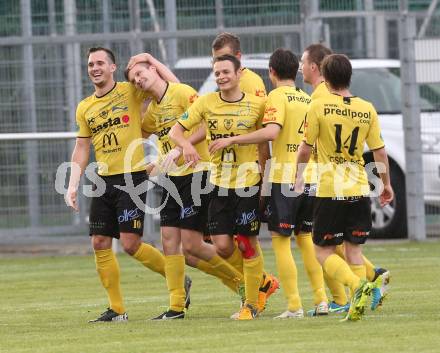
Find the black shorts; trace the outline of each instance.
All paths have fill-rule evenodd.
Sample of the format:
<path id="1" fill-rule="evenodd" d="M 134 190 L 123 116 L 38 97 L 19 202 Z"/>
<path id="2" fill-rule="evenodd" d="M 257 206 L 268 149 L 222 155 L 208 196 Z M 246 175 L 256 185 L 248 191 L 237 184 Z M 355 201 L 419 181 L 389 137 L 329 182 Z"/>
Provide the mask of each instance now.
<path id="1" fill-rule="evenodd" d="M 208 205 L 209 194 L 201 194 L 198 192 L 201 188 L 205 190 L 207 179 L 207 172 L 200 172 L 183 176 L 169 176 L 169 179 L 175 186 L 182 203 L 181 205 L 167 190 L 163 189 L 161 205 L 165 205 L 160 214 L 160 227 L 176 227 L 178 228 L 193 230 L 204 233 L 207 221 Z M 193 197 L 192 193 L 197 193 L 201 197 Z M 198 184 L 202 187 L 197 187 Z"/>
<path id="2" fill-rule="evenodd" d="M 259 234 L 260 225 L 259 204 L 259 186 L 257 185 L 250 188 L 248 187 L 240 189 L 230 189 L 220 188 L 216 186 L 210 196 L 208 215 L 208 233 L 213 236 L 223 234 L 233 235 L 256 236 Z M 258 190 L 251 196 L 245 197 L 243 193 L 247 193 L 251 190 Z"/>
<path id="3" fill-rule="evenodd" d="M 295 231 L 295 235 L 297 235 L 301 232 L 306 233 L 312 232 L 313 224 L 313 217 L 314 203 L 316 192 L 317 184 L 305 184 L 304 188 L 304 192 L 298 198 L 298 204 L 296 218 Z"/>
<path id="4" fill-rule="evenodd" d="M 105 193 L 101 196 L 92 198 L 90 209 L 89 224 L 90 235 L 103 235 L 118 238 L 121 232 L 138 234 L 142 237 L 144 224 L 144 207 L 140 210 L 132 198 L 129 193 L 116 187 L 117 186 L 127 186 L 123 174 L 118 174 L 109 176 L 99 176 L 105 183 Z M 148 179 L 145 171 L 130 173 L 135 187 Z M 146 195 L 146 191 L 139 196 L 139 200 L 145 207 Z M 97 189 L 95 184 L 93 190 Z"/>
<path id="5" fill-rule="evenodd" d="M 286 236 L 291 236 L 294 230 L 299 198 L 299 196 L 293 195 L 293 184 L 288 184 L 272 183 L 271 190 L 271 195 L 266 206 L 265 214 L 267 219 L 268 226 L 268 230 Z"/>
<path id="6" fill-rule="evenodd" d="M 315 197 L 314 212 L 313 240 L 316 245 L 323 246 L 328 246 L 339 245 L 346 241 L 355 244 L 364 244 L 370 232 L 372 224 L 371 213 L 371 204 L 369 198 L 361 196 L 343 199 L 321 198 Z"/>

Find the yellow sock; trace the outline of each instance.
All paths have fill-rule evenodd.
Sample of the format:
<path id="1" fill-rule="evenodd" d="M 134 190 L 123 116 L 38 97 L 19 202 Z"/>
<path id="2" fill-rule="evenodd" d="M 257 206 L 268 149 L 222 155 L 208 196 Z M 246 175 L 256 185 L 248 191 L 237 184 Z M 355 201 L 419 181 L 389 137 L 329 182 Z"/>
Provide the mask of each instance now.
<path id="1" fill-rule="evenodd" d="M 120 285 L 120 274 L 119 265 L 116 257 L 111 249 L 107 249 L 105 250 L 95 250 L 95 258 L 96 268 L 100 278 L 101 282 L 107 293 L 110 307 L 111 309 L 119 314 L 125 313 Z"/>
<path id="2" fill-rule="evenodd" d="M 365 280 L 366 278 L 366 269 L 365 265 L 359 265 L 349 264 L 350 268 L 354 274 L 362 280 Z M 351 296 L 353 297 L 354 292 L 351 289 Z"/>
<path id="3" fill-rule="evenodd" d="M 184 310 L 185 304 L 185 295 L 184 282 L 185 272 L 184 274 L 185 259 L 183 255 L 169 255 L 165 257 L 165 268 L 166 280 L 169 293 L 170 297 L 170 310 L 178 311 L 179 312 Z"/>
<path id="4" fill-rule="evenodd" d="M 246 303 L 251 305 L 256 308 L 258 303 L 259 290 L 261 279 L 263 275 L 263 269 L 264 265 L 263 260 L 261 256 L 256 257 L 251 259 L 243 259 L 243 267 L 244 275 L 245 289 Z"/>
<path id="5" fill-rule="evenodd" d="M 302 257 L 305 269 L 309 279 L 311 286 L 313 290 L 314 304 L 316 305 L 322 302 L 328 302 L 328 299 L 325 290 L 324 284 L 323 271 L 321 266 L 317 260 L 311 233 L 306 233 L 295 237 L 296 242 L 301 252 Z"/>
<path id="6" fill-rule="evenodd" d="M 197 263 L 196 268 L 205 273 L 216 277 L 220 279 L 224 285 L 225 285 L 229 288 L 234 292 L 237 293 L 237 284 L 236 282 L 231 280 L 225 276 L 223 277 L 224 273 L 220 273 L 208 262 L 203 260 L 199 260 Z"/>
<path id="7" fill-rule="evenodd" d="M 364 264 L 366 268 L 366 279 L 371 282 L 374 279 L 375 275 L 375 266 L 370 262 L 368 258 L 367 258 L 363 255 Z"/>
<path id="8" fill-rule="evenodd" d="M 272 245 L 275 255 L 277 269 L 281 284 L 286 298 L 288 302 L 288 309 L 291 311 L 295 311 L 301 308 L 302 306 L 301 300 L 299 294 L 297 282 L 297 268 L 291 252 L 291 242 L 290 237 L 280 236 L 282 235 L 272 236 Z"/>
<path id="9" fill-rule="evenodd" d="M 133 256 L 137 260 L 145 266 L 153 271 L 158 273 L 165 277 L 165 258 L 163 254 L 159 250 L 154 247 L 150 245 L 145 243 L 141 243 L 141 245 Z"/>
<path id="10" fill-rule="evenodd" d="M 360 278 L 354 274 L 347 263 L 339 256 L 335 254 L 331 254 L 325 261 L 323 267 L 324 271 L 326 271 L 330 278 L 337 280 L 346 286 L 348 286 L 353 293 L 360 283 Z"/>
<path id="11" fill-rule="evenodd" d="M 225 260 L 235 268 L 238 272 L 243 273 L 243 259 L 242 254 L 238 247 L 239 246 L 235 246 L 233 254 L 228 258 L 226 259 Z"/>
<path id="12" fill-rule="evenodd" d="M 340 305 L 344 305 L 348 302 L 348 298 L 345 289 L 344 285 L 340 282 L 339 281 L 332 278 L 324 271 L 324 278 L 325 282 L 331 293 L 334 302 Z"/>

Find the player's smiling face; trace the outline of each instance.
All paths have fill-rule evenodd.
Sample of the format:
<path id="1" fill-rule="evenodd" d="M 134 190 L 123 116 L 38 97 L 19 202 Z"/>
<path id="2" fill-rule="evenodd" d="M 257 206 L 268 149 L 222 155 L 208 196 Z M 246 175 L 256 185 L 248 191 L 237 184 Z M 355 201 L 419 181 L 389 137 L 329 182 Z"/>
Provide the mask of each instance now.
<path id="1" fill-rule="evenodd" d="M 97 52 L 90 53 L 88 61 L 88 73 L 89 77 L 94 85 L 100 87 L 104 86 L 113 78 L 113 74 L 116 69 L 116 64 L 112 63 L 108 55 L 105 51 L 95 51 Z"/>
<path id="2" fill-rule="evenodd" d="M 227 91 L 236 88 L 239 84 L 239 80 L 240 76 L 239 74 L 240 70 L 236 71 L 235 72 L 234 65 L 230 60 L 226 60 L 222 61 L 214 62 L 213 70 L 215 77 L 217 85 L 220 91 Z"/>
<path id="3" fill-rule="evenodd" d="M 128 77 L 130 82 L 131 82 L 139 89 L 145 91 L 149 91 L 150 89 L 156 81 L 157 77 L 157 74 L 154 67 L 148 65 L 144 63 L 139 63 L 134 66 L 129 72 Z"/>

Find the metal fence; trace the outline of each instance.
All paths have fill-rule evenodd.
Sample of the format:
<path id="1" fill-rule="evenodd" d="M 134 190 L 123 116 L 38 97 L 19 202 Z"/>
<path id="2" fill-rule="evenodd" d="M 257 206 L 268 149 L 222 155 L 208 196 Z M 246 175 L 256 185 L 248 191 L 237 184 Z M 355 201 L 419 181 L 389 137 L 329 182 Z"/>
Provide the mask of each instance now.
<path id="1" fill-rule="evenodd" d="M 118 63 L 122 68 L 131 55 L 146 50 L 173 67 L 184 58 L 210 56 L 210 43 L 217 33 L 224 30 L 240 35 L 243 53 L 269 53 L 279 46 L 287 47 L 299 54 L 304 47 L 313 42 L 324 41 L 337 52 L 343 52 L 353 58 L 399 58 L 399 37 L 400 1 L 395 0 L 189 0 L 22 0 L 0 2 L 0 133 L 66 131 L 75 131 L 74 115 L 77 103 L 92 92 L 85 66 L 87 48 L 94 45 L 109 46 L 115 51 Z M 59 164 L 69 160 L 72 149 L 72 140 L 52 140 L 0 141 L 0 185 L 2 197 L 0 201 L 0 233 L 36 233 L 83 232 L 86 220 L 87 201 L 83 200 L 83 213 L 76 217 L 65 205 L 63 198 L 54 191 L 55 172 Z M 440 9 L 436 1 L 414 0 L 408 2 L 410 13 L 415 19 L 418 32 L 424 37 L 440 38 Z M 208 73 L 200 69 L 197 74 L 176 70 L 181 80 L 197 86 Z M 437 165 L 425 167 L 425 171 L 438 181 L 438 154 L 435 143 L 438 133 L 428 137 L 428 143 L 434 138 L 432 157 Z M 430 203 L 427 209 L 432 215 L 426 219 L 437 223 L 439 210 L 435 203 Z M 438 85 L 424 89 L 423 94 L 432 95 L 433 102 L 439 95 Z M 122 80 L 122 70 L 118 70 L 117 79 Z M 439 119 L 434 121 L 435 129 L 440 127 Z"/>

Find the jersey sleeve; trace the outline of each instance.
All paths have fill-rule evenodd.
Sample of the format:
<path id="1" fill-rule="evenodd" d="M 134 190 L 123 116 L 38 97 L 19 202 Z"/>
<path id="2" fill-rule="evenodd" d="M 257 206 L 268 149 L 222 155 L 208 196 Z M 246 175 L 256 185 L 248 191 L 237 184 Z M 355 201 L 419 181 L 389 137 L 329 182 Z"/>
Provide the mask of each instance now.
<path id="1" fill-rule="evenodd" d="M 318 117 L 319 107 L 318 105 L 312 103 L 312 104 L 306 116 L 305 121 L 304 137 L 303 140 L 307 145 L 313 146 L 319 134 L 319 121 Z"/>
<path id="2" fill-rule="evenodd" d="M 154 117 L 151 113 L 150 111 L 150 107 L 149 106 L 142 120 L 142 122 L 141 129 L 145 132 L 151 134 L 155 132 L 156 130 L 156 125 Z"/>
<path id="3" fill-rule="evenodd" d="M 184 127 L 184 129 L 188 130 L 188 131 L 198 124 L 204 119 L 203 114 L 203 108 L 204 99 L 200 98 L 193 103 L 183 115 L 179 118 L 178 123 Z"/>
<path id="4" fill-rule="evenodd" d="M 141 90 L 136 88 L 132 83 L 127 82 L 123 83 L 129 85 L 130 94 L 132 95 L 136 103 L 142 104 L 142 103 L 144 100 L 152 98 L 152 97 L 151 93 L 147 92 Z"/>
<path id="5" fill-rule="evenodd" d="M 198 95 L 196 91 L 191 87 L 187 85 L 182 84 L 181 92 L 180 92 L 179 96 L 181 97 L 181 101 L 182 107 L 186 110 L 195 102 L 198 97 Z"/>
<path id="6" fill-rule="evenodd" d="M 265 106 L 264 116 L 262 121 L 262 125 L 264 126 L 271 123 L 275 123 L 281 127 L 283 127 L 284 123 L 285 113 L 285 103 L 281 95 L 274 94 L 270 93 L 268 97 Z"/>
<path id="7" fill-rule="evenodd" d="M 384 147 L 384 142 L 381 135 L 380 129 L 380 125 L 377 113 L 373 107 L 372 112 L 371 124 L 370 126 L 366 140 L 367 144 L 371 151 L 372 150 L 379 149 L 383 147 Z"/>
<path id="8" fill-rule="evenodd" d="M 81 104 L 79 104 L 76 111 L 76 121 L 78 128 L 77 137 L 79 137 L 88 138 L 92 136 L 92 134 L 89 126 L 86 120 Z"/>
<path id="9" fill-rule="evenodd" d="M 263 80 L 259 77 L 257 77 L 255 81 L 255 89 L 254 87 L 255 92 L 254 94 L 259 97 L 265 98 L 267 95 L 266 89 Z"/>

